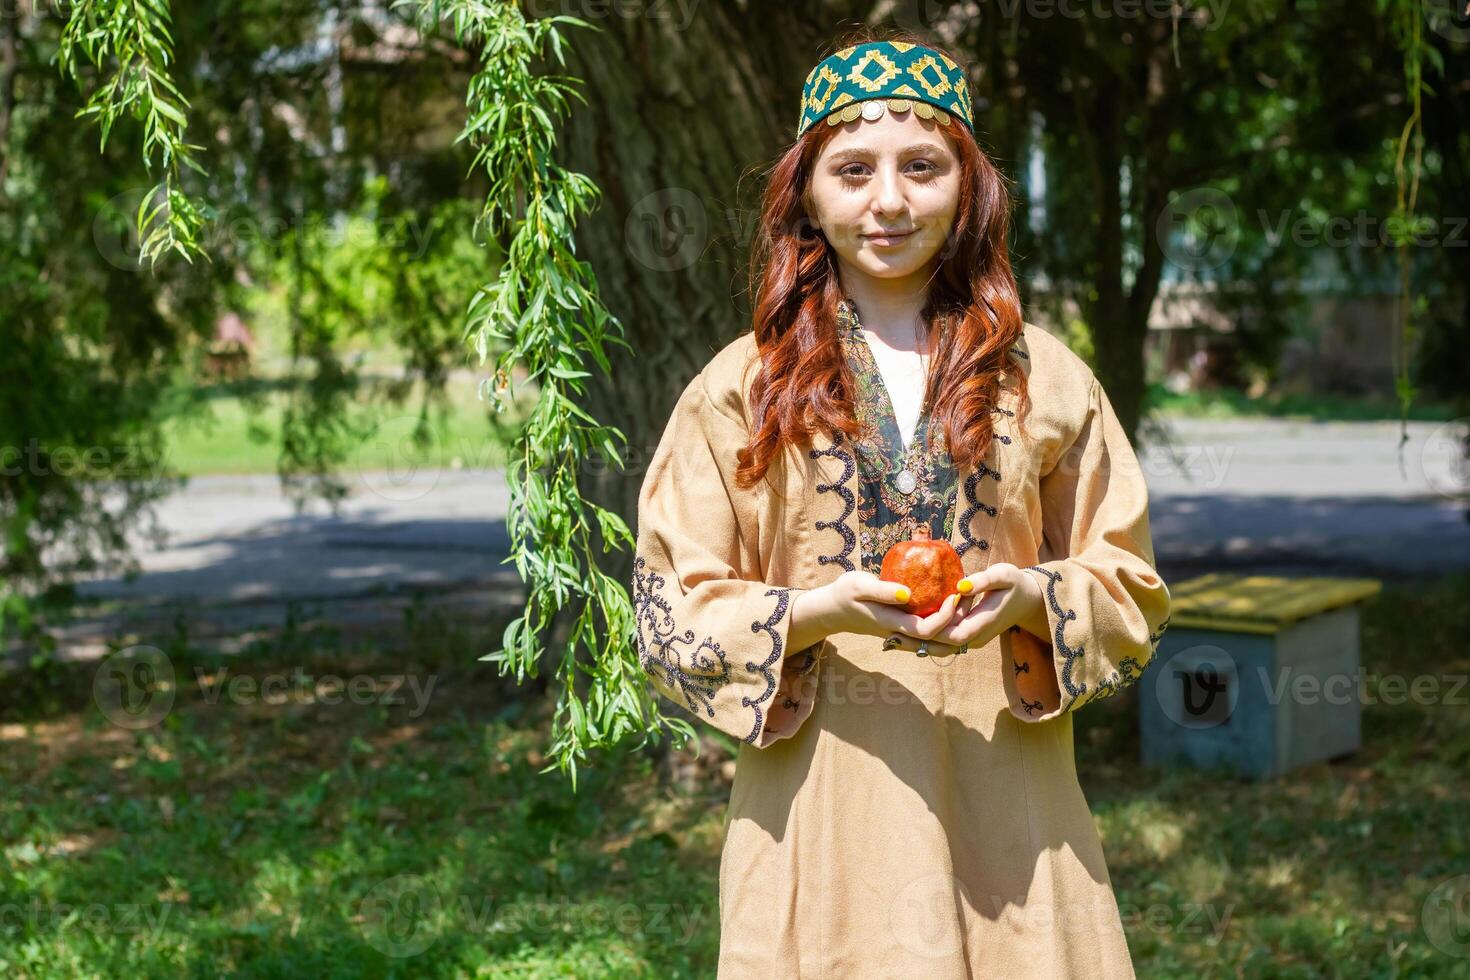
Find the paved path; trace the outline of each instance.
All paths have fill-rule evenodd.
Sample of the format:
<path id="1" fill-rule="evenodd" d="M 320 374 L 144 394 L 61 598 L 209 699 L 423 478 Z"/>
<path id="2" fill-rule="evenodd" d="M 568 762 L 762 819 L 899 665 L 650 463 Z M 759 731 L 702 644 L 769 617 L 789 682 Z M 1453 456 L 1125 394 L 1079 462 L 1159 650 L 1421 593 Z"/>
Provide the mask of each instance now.
<path id="1" fill-rule="evenodd" d="M 1152 528 L 1161 569 L 1172 578 L 1218 568 L 1244 568 L 1275 572 L 1413 577 L 1470 569 L 1470 542 L 1464 462 L 1454 437 L 1464 426 L 1412 422 L 1401 450 L 1398 423 L 1341 423 L 1175 420 L 1168 424 L 1172 446 L 1153 445 L 1139 458 L 1150 484 Z"/>
<path id="2" fill-rule="evenodd" d="M 228 649 L 241 647 L 260 632 L 281 628 L 289 617 L 298 625 L 327 624 L 348 631 L 368 631 L 401 623 L 408 608 L 425 602 L 467 623 L 487 620 L 499 609 L 519 607 L 523 584 L 513 564 L 501 564 L 510 547 L 505 521 L 509 493 L 501 470 L 422 471 L 405 481 L 383 473 L 360 474 L 335 517 L 324 502 L 312 502 L 298 515 L 274 475 L 197 477 L 158 507 L 159 523 L 169 534 L 162 548 L 140 538 L 135 550 L 143 571 L 132 580 L 101 578 L 79 584 L 82 597 L 102 603 L 99 613 L 85 614 L 56 630 L 61 659 L 89 659 L 105 653 L 107 640 L 123 636 L 168 634 L 180 614 L 188 620 L 191 637 Z"/>
<path id="3" fill-rule="evenodd" d="M 313 502 L 299 516 L 281 493 L 275 475 L 196 477 L 160 507 L 160 522 L 172 536 L 166 548 L 140 553 L 145 573 L 131 583 L 109 578 L 88 583 L 80 589 L 84 595 L 148 602 L 161 598 L 216 603 L 323 599 L 426 587 L 444 589 L 503 580 L 521 582 L 513 566 L 497 564 L 510 553 L 505 521 L 509 493 L 501 470 L 421 472 L 414 481 L 396 482 L 385 474 L 368 474 L 352 482 L 352 492 L 335 517 L 325 503 Z"/>
<path id="4" fill-rule="evenodd" d="M 142 575 L 130 582 L 107 578 L 82 584 L 82 595 L 115 601 L 124 611 L 74 624 L 62 655 L 92 656 L 102 634 L 126 622 L 169 622 L 178 611 L 227 631 L 281 622 L 287 599 L 314 605 L 323 620 L 370 623 L 396 617 L 415 591 L 483 613 L 498 603 L 515 607 L 521 584 L 513 566 L 501 564 L 509 545 L 505 522 L 509 493 L 500 470 L 422 471 L 404 482 L 383 474 L 362 474 L 336 518 L 320 503 L 297 516 L 271 476 L 197 478 L 160 508 L 161 523 L 172 535 L 163 549 L 141 548 Z M 1169 424 L 1171 446 L 1154 445 L 1139 457 L 1150 484 L 1153 533 L 1161 569 L 1169 579 L 1221 568 L 1284 572 L 1412 577 L 1470 569 L 1470 524 L 1453 494 L 1459 469 L 1450 427 L 1416 422 L 1399 463 L 1397 423 L 1318 423 L 1176 420 Z"/>

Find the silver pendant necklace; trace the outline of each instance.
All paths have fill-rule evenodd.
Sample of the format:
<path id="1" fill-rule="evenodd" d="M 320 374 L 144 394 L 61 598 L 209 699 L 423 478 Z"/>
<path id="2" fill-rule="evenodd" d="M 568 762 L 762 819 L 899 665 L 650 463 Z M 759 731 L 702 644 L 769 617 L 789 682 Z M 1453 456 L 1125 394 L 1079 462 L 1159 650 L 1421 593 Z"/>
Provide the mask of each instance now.
<path id="1" fill-rule="evenodd" d="M 894 478 L 895 487 L 906 496 L 914 493 L 918 486 L 917 476 L 907 467 L 908 453 L 912 446 L 912 442 L 909 447 L 903 447 L 904 453 L 905 465 Z M 920 354 L 920 373 L 923 392 L 927 392 L 927 382 L 928 354 Z M 914 440 L 920 438 L 920 431 L 926 424 L 926 411 L 921 407 L 920 415 L 915 427 Z M 856 312 L 855 304 L 848 303 L 848 307 L 856 323 L 857 329 L 861 331 L 861 319 Z M 897 423 L 896 409 L 885 381 L 884 386 L 888 399 L 890 411 L 894 413 L 895 427 Z M 860 338 L 869 351 L 869 357 L 873 357 L 870 344 L 860 336 Z"/>
<path id="2" fill-rule="evenodd" d="M 921 437 L 923 429 L 927 427 L 927 403 L 928 369 L 929 355 L 920 353 L 921 407 L 913 435 L 913 442 L 917 442 Z M 913 445 L 912 441 L 909 447 L 905 449 L 905 465 L 895 478 L 897 488 L 905 495 L 911 495 L 916 489 L 918 485 L 917 477 L 908 467 L 909 450 Z"/>

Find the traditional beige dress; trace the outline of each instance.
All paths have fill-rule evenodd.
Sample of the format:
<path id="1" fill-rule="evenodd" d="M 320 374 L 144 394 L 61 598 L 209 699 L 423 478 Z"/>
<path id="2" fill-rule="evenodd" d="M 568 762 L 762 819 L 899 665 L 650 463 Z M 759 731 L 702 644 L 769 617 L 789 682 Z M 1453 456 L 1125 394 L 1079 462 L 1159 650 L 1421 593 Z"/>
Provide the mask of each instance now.
<path id="1" fill-rule="evenodd" d="M 842 632 L 802 652 L 787 649 L 794 597 L 865 565 L 858 510 L 864 494 L 852 445 L 824 434 L 773 464 L 770 482 L 742 491 L 735 483 L 736 455 L 751 431 L 747 394 L 756 351 L 753 334 L 741 336 L 718 353 L 680 396 L 641 487 L 633 591 L 640 659 L 656 690 L 707 723 L 741 740 L 720 871 L 720 979 L 816 978 L 1127 977 L 1134 973 L 1098 835 L 1074 767 L 1072 712 L 1137 680 L 1167 625 L 1170 596 L 1154 567 L 1145 482 L 1130 444 L 1089 367 L 1060 341 L 1028 323 L 1011 365 L 1027 374 L 1033 405 L 1023 438 L 1004 394 L 991 451 L 981 466 L 956 472 L 952 540 L 968 575 L 998 560 L 1030 569 L 1045 593 L 1051 646 L 1018 628 L 967 652 L 929 658 L 881 649 L 882 637 Z M 1043 706 L 1027 673 L 1039 668 L 1055 671 L 1061 705 Z"/>

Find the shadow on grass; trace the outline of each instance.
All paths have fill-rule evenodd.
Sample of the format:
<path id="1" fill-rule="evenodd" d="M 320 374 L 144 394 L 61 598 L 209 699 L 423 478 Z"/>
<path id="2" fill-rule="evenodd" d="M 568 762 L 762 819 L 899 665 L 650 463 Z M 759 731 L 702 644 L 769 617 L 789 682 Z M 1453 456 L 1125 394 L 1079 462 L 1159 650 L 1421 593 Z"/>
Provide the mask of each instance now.
<path id="1" fill-rule="evenodd" d="M 582 772 L 576 795 L 557 774 L 542 774 L 551 706 L 536 685 L 520 690 L 474 658 L 498 645 L 500 624 L 470 632 L 429 614 L 368 648 L 315 630 L 284 636 L 229 658 L 175 644 L 161 648 L 144 679 L 122 672 L 122 696 L 96 695 L 97 666 L 62 665 L 8 685 L 0 697 L 2 877 L 0 951 L 8 975 L 363 977 L 467 975 L 490 964 L 517 975 L 702 976 L 711 974 L 718 927 L 715 869 L 706 841 L 684 852 L 677 842 L 719 829 L 711 798 L 672 798 L 662 790 L 649 753 L 625 750 Z"/>
<path id="2" fill-rule="evenodd" d="M 224 659 L 180 645 L 164 649 L 174 675 L 172 706 L 149 726 L 118 725 L 93 697 L 94 669 L 66 668 L 7 684 L 0 698 L 0 837 L 4 858 L 0 955 L 12 975 L 335 977 L 467 976 L 710 977 L 718 942 L 717 872 L 726 792 L 717 751 L 692 791 L 669 792 L 646 752 L 619 751 L 585 772 L 577 795 L 556 775 L 542 775 L 550 706 L 542 692 L 518 690 L 474 658 L 497 644 L 499 625 L 467 631 L 429 615 L 371 646 L 306 630 Z M 1363 609 L 1363 664 L 1369 676 L 1437 677 L 1439 698 L 1366 704 L 1362 753 L 1265 783 L 1138 767 L 1135 711 L 1125 697 L 1091 706 L 1075 719 L 1079 774 L 1098 820 L 1139 976 L 1465 976 L 1468 960 L 1447 954 L 1426 940 L 1422 914 L 1434 887 L 1470 871 L 1470 720 L 1453 682 L 1469 673 L 1470 581 L 1459 577 L 1396 586 Z"/>
<path id="3" fill-rule="evenodd" d="M 1138 766 L 1137 714 L 1133 704 L 1090 705 L 1076 726 L 1079 773 L 1103 834 L 1110 871 L 1139 976 L 1470 976 L 1470 958 L 1454 956 L 1428 941 L 1423 920 L 1436 888 L 1470 871 L 1470 782 L 1464 775 L 1470 765 L 1470 656 L 1462 640 L 1470 626 L 1470 579 L 1459 575 L 1428 582 L 1386 583 L 1383 595 L 1365 605 L 1362 616 L 1363 750 L 1349 757 L 1307 767 L 1270 782 Z M 1408 693 L 1418 678 L 1423 698 Z"/>

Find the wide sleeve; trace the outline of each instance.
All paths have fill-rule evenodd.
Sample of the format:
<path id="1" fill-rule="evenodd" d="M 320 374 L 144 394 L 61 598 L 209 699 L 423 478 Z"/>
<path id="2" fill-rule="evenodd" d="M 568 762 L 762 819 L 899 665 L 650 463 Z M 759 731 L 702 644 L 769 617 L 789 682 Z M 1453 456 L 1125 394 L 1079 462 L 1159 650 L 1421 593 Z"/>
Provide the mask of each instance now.
<path id="1" fill-rule="evenodd" d="M 794 734 L 813 710 L 819 662 L 830 640 L 791 654 L 787 641 L 795 598 L 806 590 L 763 582 L 756 531 L 763 485 L 744 490 L 735 484 L 736 450 L 747 443 L 747 426 L 712 403 L 702 375 L 693 379 L 678 401 L 651 460 L 639 494 L 632 594 L 639 662 L 660 694 L 722 731 L 761 748 Z"/>
<path id="2" fill-rule="evenodd" d="M 1045 641 L 1016 626 L 1006 634 L 1011 658 L 1003 668 L 1007 696 L 1013 715 L 1028 722 L 1045 721 L 1097 699 L 1111 696 L 1137 680 L 1152 657 L 1169 619 L 1170 595 L 1156 570 L 1149 525 L 1147 488 L 1137 457 L 1099 382 L 1091 379 L 1088 410 L 1072 444 L 1039 482 L 1044 529 L 1039 563 L 1025 569 L 1041 586 L 1050 637 Z M 1045 670 L 1055 675 L 1055 689 L 1045 681 Z"/>

